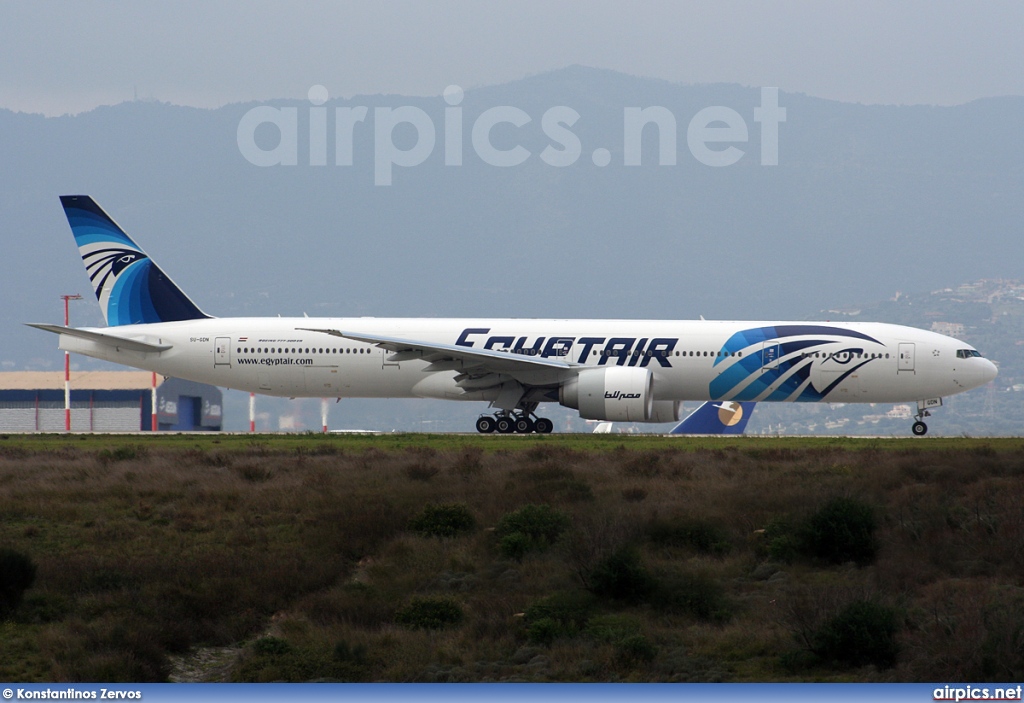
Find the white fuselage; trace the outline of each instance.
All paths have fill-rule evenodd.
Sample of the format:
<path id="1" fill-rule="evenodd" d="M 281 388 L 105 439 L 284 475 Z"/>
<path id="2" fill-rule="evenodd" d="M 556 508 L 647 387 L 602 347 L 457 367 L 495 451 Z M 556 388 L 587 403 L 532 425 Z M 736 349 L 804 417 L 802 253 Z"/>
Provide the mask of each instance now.
<path id="1" fill-rule="evenodd" d="M 498 352 L 559 359 L 582 367 L 643 366 L 652 370 L 655 400 L 737 400 L 807 402 L 907 402 L 953 395 L 987 383 L 996 376 L 995 365 L 980 356 L 967 354 L 971 346 L 948 336 L 909 327 L 879 323 L 512 319 L 292 318 L 216 318 L 103 328 L 96 331 L 171 348 L 160 352 L 131 351 L 61 334 L 62 349 L 189 380 L 264 394 L 292 397 L 417 397 L 470 400 L 495 400 L 498 390 L 457 386 L 458 361 L 443 370 L 423 359 L 398 359 L 380 346 L 303 328 L 330 328 L 357 335 L 378 335 Z M 552 394 L 540 400 L 557 401 L 558 372 L 540 368 L 517 379 L 536 388 L 552 388 Z"/>

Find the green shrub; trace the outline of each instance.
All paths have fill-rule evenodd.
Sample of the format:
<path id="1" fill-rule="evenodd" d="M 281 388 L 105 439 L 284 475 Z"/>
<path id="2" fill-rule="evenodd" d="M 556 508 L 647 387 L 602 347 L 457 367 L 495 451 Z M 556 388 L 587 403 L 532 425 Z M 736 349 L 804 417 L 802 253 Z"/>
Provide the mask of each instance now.
<path id="1" fill-rule="evenodd" d="M 271 636 L 266 636 L 255 641 L 252 646 L 253 652 L 258 655 L 265 656 L 278 656 L 287 654 L 292 651 L 291 645 L 283 639 Z"/>
<path id="2" fill-rule="evenodd" d="M 630 603 L 637 603 L 645 601 L 655 589 L 656 585 L 654 578 L 644 568 L 636 551 L 630 548 L 621 548 L 598 564 L 591 573 L 589 578 L 590 590 L 596 594 Z"/>
<path id="3" fill-rule="evenodd" d="M 333 652 L 315 647 L 292 647 L 282 640 L 272 637 L 264 637 L 257 641 L 233 672 L 232 680 L 247 682 L 279 682 L 336 681 L 349 682 L 366 681 L 370 676 L 370 666 L 363 647 L 349 648 L 347 643 L 339 642 Z"/>
<path id="4" fill-rule="evenodd" d="M 658 476 L 661 472 L 662 454 L 654 451 L 648 451 L 637 454 L 628 459 L 623 462 L 620 469 L 624 476 L 636 478 L 652 478 Z"/>
<path id="5" fill-rule="evenodd" d="M 719 624 L 723 624 L 731 619 L 734 606 L 726 596 L 721 584 L 705 574 L 695 573 L 687 573 L 674 575 L 660 580 L 656 591 L 651 598 L 652 605 L 660 609 L 672 612 L 688 614 L 702 621 Z"/>
<path id="6" fill-rule="evenodd" d="M 137 445 L 125 445 L 111 449 L 103 449 L 96 453 L 96 457 L 99 463 L 105 466 L 116 462 L 143 459 L 148 456 L 148 452 L 145 447 Z"/>
<path id="7" fill-rule="evenodd" d="M 840 564 L 852 561 L 863 566 L 874 561 L 879 546 L 874 534 L 877 524 L 872 506 L 853 498 L 839 497 L 830 500 L 817 511 L 802 521 L 794 523 L 784 518 L 773 520 L 765 529 L 765 542 L 768 555 L 778 561 L 791 562 L 801 557 L 831 564 Z"/>
<path id="8" fill-rule="evenodd" d="M 349 646 L 348 642 L 341 640 L 335 644 L 333 660 L 334 664 L 333 678 L 345 681 L 362 681 L 368 678 L 371 664 L 367 655 L 367 648 L 361 644 Z"/>
<path id="9" fill-rule="evenodd" d="M 721 557 L 727 555 L 730 551 L 732 546 L 724 529 L 708 521 L 696 520 L 682 520 L 677 522 L 657 521 L 652 523 L 648 529 L 648 534 L 651 541 L 660 545 L 678 547 L 689 547 L 702 554 Z"/>
<path id="10" fill-rule="evenodd" d="M 451 504 L 427 505 L 419 515 L 410 522 L 410 529 L 424 536 L 451 537 L 472 531 L 476 525 L 476 521 L 466 505 L 457 503 Z"/>
<path id="11" fill-rule="evenodd" d="M 878 547 L 874 532 L 877 525 L 872 507 L 866 503 L 850 498 L 838 497 L 829 501 L 806 521 L 800 531 L 799 537 L 802 549 L 807 555 L 832 564 L 838 564 L 853 561 L 863 565 L 874 561 Z"/>
<path id="12" fill-rule="evenodd" d="M 586 627 L 595 605 L 593 596 L 588 593 L 580 591 L 568 591 L 553 594 L 530 605 L 525 612 L 525 619 L 528 625 L 528 637 L 532 642 L 548 644 L 560 637 L 575 637 Z"/>
<path id="13" fill-rule="evenodd" d="M 897 614 L 894 609 L 871 601 L 855 601 L 827 621 L 818 629 L 813 638 L 812 651 L 823 660 L 855 667 L 872 664 L 880 668 L 889 668 L 895 664 L 898 653 L 897 633 L 899 628 Z"/>
<path id="14" fill-rule="evenodd" d="M 360 664 L 365 664 L 367 651 L 365 646 L 361 644 L 351 648 L 347 641 L 342 640 L 336 643 L 334 651 L 334 658 L 336 661 L 349 662 Z"/>
<path id="15" fill-rule="evenodd" d="M 596 615 L 588 621 L 584 633 L 588 638 L 604 643 L 617 643 L 640 633 L 641 627 L 640 621 L 633 617 L 617 614 Z"/>
<path id="16" fill-rule="evenodd" d="M 457 474 L 467 478 L 473 477 L 479 475 L 483 469 L 483 449 L 475 446 L 471 446 L 463 449 L 454 461 L 451 468 Z"/>
<path id="17" fill-rule="evenodd" d="M 507 557 L 521 560 L 528 552 L 545 550 L 555 543 L 563 532 L 570 526 L 569 518 L 563 513 L 545 504 L 539 505 L 527 505 L 502 517 L 495 530 L 498 537 L 500 550 Z"/>
<path id="18" fill-rule="evenodd" d="M 796 529 L 786 518 L 777 518 L 768 524 L 764 532 L 764 543 L 767 554 L 772 560 L 789 563 L 795 561 L 801 554 L 801 545 L 796 533 Z"/>
<path id="19" fill-rule="evenodd" d="M 439 473 L 439 469 L 431 464 L 423 462 L 416 462 L 405 467 L 404 472 L 408 478 L 419 481 L 428 482 Z"/>
<path id="20" fill-rule="evenodd" d="M 528 623 L 527 630 L 527 638 L 531 643 L 545 645 L 550 645 L 557 639 L 561 637 L 572 636 L 576 633 L 570 631 L 560 623 L 552 618 L 544 617 L 532 622 Z"/>
<path id="21" fill-rule="evenodd" d="M 1 549 L 0 554 L 0 616 L 5 616 L 14 611 L 21 602 L 25 591 L 32 586 L 35 580 L 37 567 L 30 557 L 22 553 L 8 549 Z"/>
<path id="22" fill-rule="evenodd" d="M 627 637 L 619 642 L 616 646 L 616 658 L 621 662 L 628 665 L 646 664 L 652 662 L 655 658 L 657 654 L 657 648 L 643 635 L 638 634 Z"/>
<path id="23" fill-rule="evenodd" d="M 245 463 L 234 468 L 235 473 L 241 478 L 247 482 L 252 483 L 263 483 L 269 481 L 275 476 L 272 470 L 256 464 Z"/>
<path id="24" fill-rule="evenodd" d="M 555 480 L 537 485 L 537 492 L 543 496 L 549 496 L 567 503 L 580 503 L 593 502 L 595 498 L 591 486 L 582 479 L 573 478 L 569 479 Z"/>
<path id="25" fill-rule="evenodd" d="M 522 561 L 525 557 L 533 548 L 533 543 L 527 535 L 519 532 L 516 532 L 500 538 L 499 543 L 499 549 L 504 556 L 517 561 Z"/>
<path id="26" fill-rule="evenodd" d="M 461 623 L 465 615 L 460 605 L 450 599 L 431 597 L 414 597 L 410 602 L 398 611 L 395 618 L 398 623 L 414 629 L 440 629 Z"/>
<path id="27" fill-rule="evenodd" d="M 626 666 L 652 662 L 658 650 L 641 634 L 641 622 L 638 618 L 617 614 L 595 615 L 588 623 L 584 632 L 585 636 L 597 642 L 614 645 L 616 658 Z"/>
<path id="28" fill-rule="evenodd" d="M 69 599 L 59 594 L 49 593 L 34 593 L 26 596 L 17 611 L 16 616 L 17 621 L 21 623 L 40 624 L 61 621 L 72 611 L 72 605 Z"/>

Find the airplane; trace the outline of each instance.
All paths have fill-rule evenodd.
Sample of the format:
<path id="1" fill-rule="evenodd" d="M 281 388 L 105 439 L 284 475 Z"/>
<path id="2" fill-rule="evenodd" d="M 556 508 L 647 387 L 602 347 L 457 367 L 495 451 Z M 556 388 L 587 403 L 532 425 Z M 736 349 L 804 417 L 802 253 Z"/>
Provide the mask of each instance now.
<path id="1" fill-rule="evenodd" d="M 740 402 L 728 401 L 720 402 L 706 401 L 668 432 L 672 435 L 684 435 L 743 434 L 755 406 L 756 402 Z M 613 422 L 602 421 L 593 429 L 593 434 L 604 434 L 613 433 Z"/>
<path id="2" fill-rule="evenodd" d="M 700 406 L 668 433 L 675 435 L 700 434 L 717 434 L 738 435 L 743 434 L 755 407 L 756 402 L 740 402 L 732 401 L 716 402 L 708 401 Z"/>
<path id="3" fill-rule="evenodd" d="M 996 378 L 998 368 L 967 343 L 934 332 L 886 323 L 843 322 L 501 319 L 214 317 L 202 312 L 89 195 L 68 195 L 60 199 L 108 327 L 73 328 L 36 323 L 30 325 L 59 335 L 59 349 L 176 377 L 239 390 L 284 397 L 412 397 L 489 402 L 493 411 L 475 421 L 480 433 L 550 433 L 554 423 L 535 413 L 542 403 L 555 403 L 577 410 L 582 418 L 615 422 L 676 422 L 682 401 L 832 402 L 859 403 L 918 402 L 912 434 L 924 435 L 928 429 L 923 420 L 949 396 L 984 385 Z"/>

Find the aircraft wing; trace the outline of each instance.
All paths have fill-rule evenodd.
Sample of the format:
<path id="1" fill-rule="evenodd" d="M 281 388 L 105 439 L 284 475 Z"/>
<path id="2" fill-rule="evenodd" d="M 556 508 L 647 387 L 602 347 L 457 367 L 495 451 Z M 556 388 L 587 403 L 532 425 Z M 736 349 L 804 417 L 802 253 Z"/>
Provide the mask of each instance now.
<path id="1" fill-rule="evenodd" d="M 163 344 L 156 344 L 136 339 L 121 337 L 116 335 L 88 330 L 41 323 L 25 323 L 29 326 L 62 335 L 79 338 L 123 350 L 148 353 L 153 353 L 165 351 L 171 349 L 173 345 Z"/>
<path id="2" fill-rule="evenodd" d="M 484 373 L 504 374 L 512 377 L 535 376 L 539 372 L 546 376 L 562 377 L 577 373 L 583 366 L 566 360 L 467 347 L 360 333 L 354 333 L 331 329 L 297 328 L 303 331 L 313 331 L 372 344 L 392 352 L 389 361 L 397 362 L 421 359 L 431 363 L 423 370 L 428 372 L 450 370 L 473 374 Z"/>

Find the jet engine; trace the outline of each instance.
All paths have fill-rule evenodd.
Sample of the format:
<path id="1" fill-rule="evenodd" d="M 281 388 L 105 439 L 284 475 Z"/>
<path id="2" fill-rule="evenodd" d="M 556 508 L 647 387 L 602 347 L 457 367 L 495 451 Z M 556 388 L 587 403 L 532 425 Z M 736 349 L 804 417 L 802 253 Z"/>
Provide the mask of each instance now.
<path id="1" fill-rule="evenodd" d="M 559 401 L 561 405 L 579 410 L 580 417 L 586 419 L 626 422 L 650 422 L 654 414 L 653 385 L 653 374 L 648 368 L 613 367 L 582 370 L 577 377 L 559 388 Z M 659 403 L 659 411 L 664 411 Z"/>
<path id="2" fill-rule="evenodd" d="M 680 413 L 682 401 L 655 400 L 652 404 L 652 410 L 649 422 L 654 423 L 661 423 L 678 422 L 680 419 Z"/>

